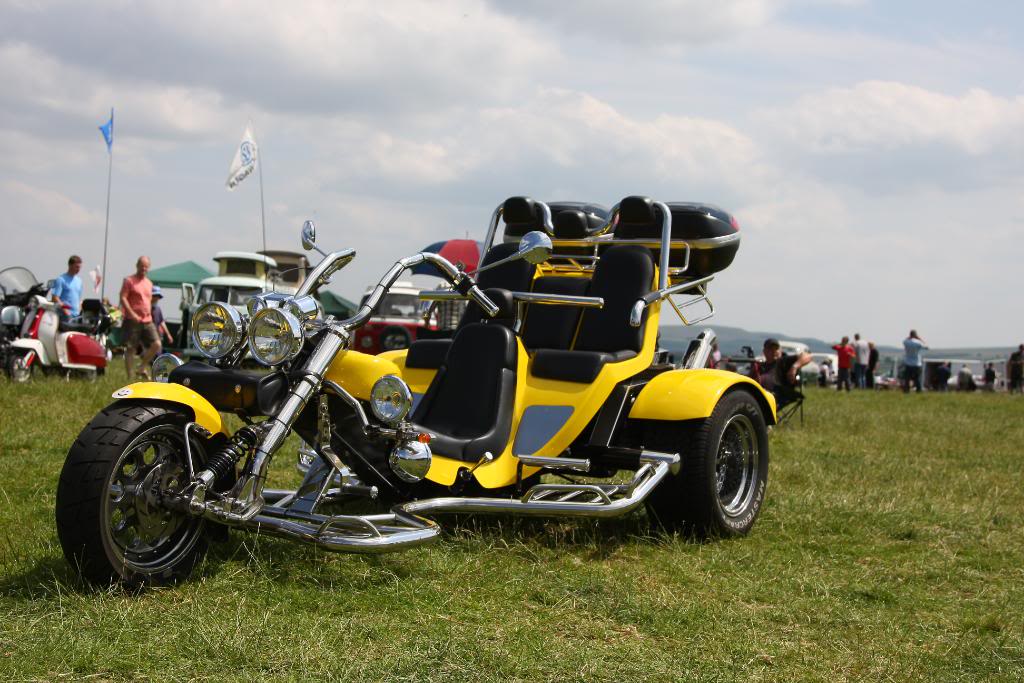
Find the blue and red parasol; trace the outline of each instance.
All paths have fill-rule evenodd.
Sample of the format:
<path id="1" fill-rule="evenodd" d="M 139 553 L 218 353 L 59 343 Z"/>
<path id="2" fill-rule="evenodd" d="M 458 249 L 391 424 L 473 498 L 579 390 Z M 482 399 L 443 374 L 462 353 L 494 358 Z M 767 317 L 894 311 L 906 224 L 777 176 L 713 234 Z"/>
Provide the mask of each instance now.
<path id="1" fill-rule="evenodd" d="M 430 244 L 420 251 L 436 253 L 445 258 L 454 264 L 462 263 L 465 271 L 471 271 L 477 269 L 480 259 L 483 246 L 481 242 L 468 239 L 453 239 Z M 424 263 L 413 267 L 411 274 L 441 276 L 434 266 L 428 263 Z"/>

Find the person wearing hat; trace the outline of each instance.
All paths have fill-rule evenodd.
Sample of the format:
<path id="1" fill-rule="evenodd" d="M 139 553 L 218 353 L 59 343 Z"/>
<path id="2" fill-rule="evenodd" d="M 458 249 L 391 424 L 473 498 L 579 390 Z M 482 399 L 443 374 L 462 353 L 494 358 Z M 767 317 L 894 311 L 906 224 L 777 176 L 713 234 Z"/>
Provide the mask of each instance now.
<path id="1" fill-rule="evenodd" d="M 158 337 L 162 339 L 166 338 L 168 344 L 173 344 L 173 337 L 169 331 L 163 314 L 159 306 L 159 302 L 162 297 L 161 288 L 157 285 L 153 285 L 152 288 L 151 308 L 152 316 L 152 321 L 158 333 Z"/>

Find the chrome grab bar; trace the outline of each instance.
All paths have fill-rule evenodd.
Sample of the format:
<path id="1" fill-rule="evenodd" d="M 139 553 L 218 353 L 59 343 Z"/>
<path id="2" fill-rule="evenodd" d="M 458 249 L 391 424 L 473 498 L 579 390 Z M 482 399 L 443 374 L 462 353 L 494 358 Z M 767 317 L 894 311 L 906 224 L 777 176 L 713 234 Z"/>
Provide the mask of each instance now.
<path id="1" fill-rule="evenodd" d="M 598 297 L 537 293 L 531 292 L 511 292 L 513 299 L 522 303 L 572 306 L 599 308 L 604 306 L 604 298 Z M 452 290 L 441 289 L 420 291 L 419 298 L 425 301 L 440 301 L 465 300 L 469 297 Z"/>
<path id="2" fill-rule="evenodd" d="M 689 322 L 682 316 L 680 309 L 702 300 L 707 300 L 710 306 L 710 301 L 703 290 L 700 291 L 701 297 L 691 302 L 687 302 L 680 307 L 672 301 L 670 297 L 675 294 L 679 294 L 703 286 L 714 279 L 714 274 L 698 279 L 663 288 L 649 293 L 638 299 L 631 308 L 629 323 L 632 327 L 639 327 L 642 322 L 642 316 L 645 309 L 652 304 L 660 300 L 668 298 L 685 324 L 693 324 L 694 320 Z M 709 315 L 701 319 L 706 319 Z"/>

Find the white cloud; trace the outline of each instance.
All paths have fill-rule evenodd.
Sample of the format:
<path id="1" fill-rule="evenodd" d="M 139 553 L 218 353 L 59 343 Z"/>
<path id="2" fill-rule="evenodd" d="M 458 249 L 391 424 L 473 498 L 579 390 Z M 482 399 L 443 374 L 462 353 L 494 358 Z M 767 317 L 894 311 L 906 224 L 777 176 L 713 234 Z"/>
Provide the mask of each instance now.
<path id="1" fill-rule="evenodd" d="M 45 229 L 66 231 L 93 225 L 98 221 L 102 223 L 102 215 L 89 209 L 57 190 L 31 185 L 23 182 L 10 180 L 0 182 L 0 205 L 15 208 L 14 212 L 7 215 L 6 219 L 15 224 L 38 226 Z"/>
<path id="2" fill-rule="evenodd" d="M 799 98 L 793 105 L 770 113 L 767 118 L 795 144 L 799 143 L 822 155 L 866 152 L 887 154 L 903 148 L 938 144 L 951 146 L 972 156 L 1005 151 L 1007 147 L 1019 147 L 1024 139 L 1024 96 L 1000 97 L 982 89 L 974 88 L 959 96 L 949 95 L 902 83 L 882 81 L 865 81 L 848 88 L 834 88 Z"/>

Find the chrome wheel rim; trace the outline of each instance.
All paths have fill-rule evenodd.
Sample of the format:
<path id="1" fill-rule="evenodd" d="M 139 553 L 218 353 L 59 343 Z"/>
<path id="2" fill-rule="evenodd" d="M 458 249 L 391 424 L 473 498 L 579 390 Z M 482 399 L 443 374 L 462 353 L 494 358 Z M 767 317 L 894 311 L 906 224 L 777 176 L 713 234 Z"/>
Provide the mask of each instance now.
<path id="1" fill-rule="evenodd" d="M 738 414 L 731 417 L 723 429 L 716 458 L 716 484 L 719 503 L 727 516 L 736 516 L 744 512 L 753 498 L 758 477 L 759 457 L 759 442 L 753 423 L 745 414 Z"/>
<path id="2" fill-rule="evenodd" d="M 122 453 L 107 479 L 107 495 L 102 508 L 102 525 L 104 541 L 120 566 L 142 574 L 159 574 L 171 568 L 185 554 L 191 551 L 201 536 L 204 520 L 167 509 L 160 503 L 168 494 L 178 491 L 188 482 L 184 463 L 184 436 L 182 428 L 171 424 L 163 424 L 148 429 L 134 439 Z M 197 446 L 193 441 L 193 454 Z"/>

